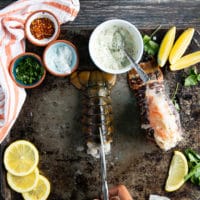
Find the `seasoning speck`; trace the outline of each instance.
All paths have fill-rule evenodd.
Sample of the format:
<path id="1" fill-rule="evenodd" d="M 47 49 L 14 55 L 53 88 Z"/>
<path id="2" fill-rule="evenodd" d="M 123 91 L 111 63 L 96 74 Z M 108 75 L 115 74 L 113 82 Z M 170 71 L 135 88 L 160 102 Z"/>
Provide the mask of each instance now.
<path id="1" fill-rule="evenodd" d="M 49 38 L 54 34 L 55 30 L 54 24 L 50 19 L 46 18 L 39 18 L 35 19 L 31 22 L 30 27 L 31 34 L 37 39 L 40 40 L 47 38 Z"/>

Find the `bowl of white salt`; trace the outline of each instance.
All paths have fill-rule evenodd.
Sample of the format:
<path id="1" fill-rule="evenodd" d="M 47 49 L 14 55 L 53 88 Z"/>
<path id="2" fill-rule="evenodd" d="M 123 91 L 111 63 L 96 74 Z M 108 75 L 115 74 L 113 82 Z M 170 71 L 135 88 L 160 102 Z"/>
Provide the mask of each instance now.
<path id="1" fill-rule="evenodd" d="M 104 22 L 97 26 L 92 33 L 89 40 L 89 50 L 90 56 L 95 65 L 102 70 L 109 73 L 114 74 L 119 74 L 124 73 L 128 71 L 132 68 L 131 64 L 125 53 L 124 48 L 135 61 L 137 63 L 139 62 L 143 54 L 143 42 L 141 34 L 135 25 L 125 20 L 117 19 L 113 19 Z"/>
<path id="2" fill-rule="evenodd" d="M 49 72 L 50 73 L 56 76 L 64 77 L 65 76 L 69 75 L 77 69 L 79 62 L 79 58 L 78 54 L 77 49 L 74 44 L 73 45 L 70 41 L 64 40 L 58 40 L 51 42 L 45 49 L 43 55 L 43 61 L 46 68 Z"/>

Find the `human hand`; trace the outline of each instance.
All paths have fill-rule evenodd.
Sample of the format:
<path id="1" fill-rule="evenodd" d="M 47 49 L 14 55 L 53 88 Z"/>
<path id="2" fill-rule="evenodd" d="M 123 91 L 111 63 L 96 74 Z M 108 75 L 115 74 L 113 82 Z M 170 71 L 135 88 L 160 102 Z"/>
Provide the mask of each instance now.
<path id="1" fill-rule="evenodd" d="M 115 186 L 115 187 L 110 189 L 109 192 L 109 199 L 112 200 L 133 200 L 129 192 L 125 186 L 123 185 L 117 185 L 119 186 Z"/>

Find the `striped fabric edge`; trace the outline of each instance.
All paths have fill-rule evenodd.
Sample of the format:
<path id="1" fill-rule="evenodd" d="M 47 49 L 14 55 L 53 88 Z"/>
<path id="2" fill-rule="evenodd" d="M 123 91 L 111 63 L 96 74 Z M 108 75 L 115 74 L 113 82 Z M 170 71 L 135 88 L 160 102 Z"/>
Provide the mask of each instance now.
<path id="1" fill-rule="evenodd" d="M 0 11 L 0 33 L 2 37 L 0 41 L 0 51 L 1 55 L 0 60 L 0 143 L 3 141 L 11 129 L 19 114 L 26 98 L 26 94 L 24 89 L 17 86 L 12 80 L 9 74 L 9 70 L 8 70 L 10 63 L 14 57 L 25 51 L 24 29 L 24 25 L 25 21 L 29 14 L 37 10 L 47 10 L 52 12 L 56 15 L 59 20 L 60 24 L 70 21 L 74 20 L 78 13 L 80 8 L 80 4 L 78 0 L 20 0 L 13 3 L 8 6 Z"/>

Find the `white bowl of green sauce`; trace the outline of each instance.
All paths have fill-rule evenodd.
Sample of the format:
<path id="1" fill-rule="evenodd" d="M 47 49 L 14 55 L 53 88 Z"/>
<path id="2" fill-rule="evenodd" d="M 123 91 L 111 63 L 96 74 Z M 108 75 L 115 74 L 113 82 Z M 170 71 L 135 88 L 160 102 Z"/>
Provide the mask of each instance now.
<path id="1" fill-rule="evenodd" d="M 143 54 L 143 43 L 142 36 L 138 29 L 134 25 L 127 21 L 119 19 L 112 19 L 114 20 L 109 20 L 102 23 L 95 28 L 90 37 L 89 44 L 89 50 L 90 56 L 96 66 L 103 71 L 113 74 L 120 74 L 129 71 L 132 67 L 127 57 L 124 52 L 124 51 L 121 47 L 123 41 L 123 49 L 124 47 L 138 64 Z"/>

